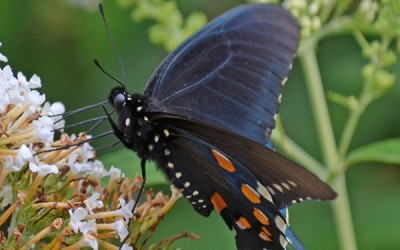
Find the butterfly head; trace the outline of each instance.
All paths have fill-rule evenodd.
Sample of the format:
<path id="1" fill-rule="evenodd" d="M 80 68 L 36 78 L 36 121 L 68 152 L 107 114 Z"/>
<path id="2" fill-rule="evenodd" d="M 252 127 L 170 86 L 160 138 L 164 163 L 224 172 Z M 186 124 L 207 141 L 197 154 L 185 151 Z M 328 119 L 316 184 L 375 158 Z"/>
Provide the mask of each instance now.
<path id="1" fill-rule="evenodd" d="M 109 102 L 114 108 L 118 117 L 117 128 L 114 128 L 115 132 L 118 134 L 120 139 L 123 138 L 124 144 L 138 153 L 141 154 L 143 150 L 141 149 L 142 145 L 145 145 L 148 138 L 149 134 L 152 130 L 147 117 L 145 114 L 145 110 L 143 106 L 143 96 L 138 94 L 130 94 L 122 87 L 116 87 L 112 89 L 109 95 Z"/>
<path id="2" fill-rule="evenodd" d="M 119 113 L 123 110 L 123 109 L 131 104 L 133 100 L 132 101 L 132 96 L 122 87 L 116 87 L 111 90 L 111 91 L 108 99 L 110 104 L 114 107 L 118 114 Z"/>

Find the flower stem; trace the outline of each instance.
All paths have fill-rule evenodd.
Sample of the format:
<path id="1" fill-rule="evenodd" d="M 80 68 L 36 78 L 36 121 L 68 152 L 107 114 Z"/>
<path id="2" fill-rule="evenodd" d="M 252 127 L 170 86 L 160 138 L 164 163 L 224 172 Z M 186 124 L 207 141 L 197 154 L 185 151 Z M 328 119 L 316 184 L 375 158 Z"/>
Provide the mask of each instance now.
<path id="1" fill-rule="evenodd" d="M 315 52 L 313 47 L 308 47 L 305 52 L 300 58 L 303 69 L 308 87 L 311 104 L 313 110 L 315 122 L 317 127 L 318 137 L 320 141 L 322 152 L 323 157 L 326 164 L 331 170 L 336 166 L 338 153 L 337 153 L 335 141 L 328 110 L 324 91 L 322 86 L 322 82 Z"/>
<path id="2" fill-rule="evenodd" d="M 76 243 L 67 247 L 63 248 L 65 250 L 78 250 L 83 248 L 87 246 L 83 241 L 84 240 L 81 240 Z"/>
<path id="3" fill-rule="evenodd" d="M 361 115 L 365 109 L 367 105 L 371 102 L 371 98 L 370 98 L 366 95 L 362 94 L 358 105 L 355 109 L 351 110 L 351 112 L 349 118 L 346 123 L 343 133 L 340 140 L 339 149 L 339 155 L 342 160 L 346 155 L 348 150 L 355 131 L 357 125 Z"/>
<path id="4" fill-rule="evenodd" d="M 43 178 L 39 175 L 37 175 L 33 183 L 30 188 L 29 192 L 25 199 L 25 203 L 30 202 L 31 199 L 34 194 L 37 190 L 37 189 L 41 183 Z"/>
<path id="5" fill-rule="evenodd" d="M 114 217 L 122 217 L 123 215 L 117 211 L 107 211 L 105 212 L 101 212 L 93 214 L 88 215 L 84 217 L 84 220 L 98 219 Z"/>
<path id="6" fill-rule="evenodd" d="M 22 134 L 17 136 L 13 136 L 6 138 L 0 140 L 0 146 L 5 145 L 10 143 L 14 143 L 19 141 L 24 140 L 28 138 L 35 138 L 36 141 L 36 137 L 34 133 L 32 132 L 30 133 Z"/>
<path id="7" fill-rule="evenodd" d="M 16 156 L 18 152 L 17 150 L 11 149 L 0 149 L 0 155 L 9 155 Z"/>
<path id="8" fill-rule="evenodd" d="M 168 201 L 162 208 L 158 213 L 158 214 L 159 215 L 155 216 L 142 225 L 140 229 L 140 233 L 144 233 L 147 230 L 155 223 L 159 220 L 160 220 L 161 216 L 165 215 L 171 208 L 176 202 L 180 197 L 180 191 L 179 193 L 173 194 L 171 198 Z"/>
<path id="9" fill-rule="evenodd" d="M 345 172 L 341 171 L 344 167 L 339 163 L 344 161 L 343 160 L 338 153 L 328 110 L 324 91 L 322 86 L 322 82 L 314 48 L 312 45 L 304 48 L 304 52 L 300 58 L 305 75 L 316 125 L 319 138 L 322 150 L 323 159 L 325 164 L 331 172 L 340 174 L 334 178 L 333 185 L 338 194 L 337 200 L 333 202 L 332 207 L 336 218 L 335 221 L 337 225 L 336 227 L 341 247 L 340 249 L 349 250 L 357 249 L 350 207 L 345 180 Z"/>
<path id="10" fill-rule="evenodd" d="M 29 248 L 40 240 L 44 237 L 50 233 L 53 228 L 53 226 L 49 226 L 47 227 L 38 233 L 30 240 L 23 246 L 19 249 L 21 250 L 25 250 Z"/>
<path id="11" fill-rule="evenodd" d="M 17 208 L 19 204 L 18 202 L 14 202 L 0 217 L 0 226 L 9 218 L 16 209 Z"/>
<path id="12" fill-rule="evenodd" d="M 97 239 L 99 240 L 97 240 L 99 245 L 100 246 L 106 249 L 113 250 L 118 250 L 119 248 L 105 241 Z"/>
<path id="13" fill-rule="evenodd" d="M 357 249 L 357 247 L 353 228 L 354 228 L 352 220 L 351 210 L 349 200 L 346 183 L 345 175 L 341 175 L 336 178 L 332 184 L 334 188 L 338 194 L 338 196 L 335 201 L 332 202 L 332 208 L 334 213 L 337 231 L 338 233 L 340 245 L 339 249 L 348 250 L 353 250 Z"/>

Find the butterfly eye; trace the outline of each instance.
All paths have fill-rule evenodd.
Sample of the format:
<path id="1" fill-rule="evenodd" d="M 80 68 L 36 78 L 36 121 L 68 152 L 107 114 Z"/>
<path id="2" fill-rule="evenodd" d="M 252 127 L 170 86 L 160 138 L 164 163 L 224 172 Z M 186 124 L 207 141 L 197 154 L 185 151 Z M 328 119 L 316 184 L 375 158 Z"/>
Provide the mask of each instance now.
<path id="1" fill-rule="evenodd" d="M 113 103 L 114 107 L 118 108 L 122 108 L 125 102 L 126 102 L 126 98 L 124 94 L 122 93 L 118 93 L 118 94 L 114 96 L 113 101 Z"/>

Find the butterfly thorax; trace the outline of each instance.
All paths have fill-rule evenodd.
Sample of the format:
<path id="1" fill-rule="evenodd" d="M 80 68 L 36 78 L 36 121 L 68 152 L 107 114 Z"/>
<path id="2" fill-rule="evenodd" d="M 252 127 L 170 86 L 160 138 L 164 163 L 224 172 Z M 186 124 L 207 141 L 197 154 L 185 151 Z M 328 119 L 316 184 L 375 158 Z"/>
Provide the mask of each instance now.
<path id="1" fill-rule="evenodd" d="M 117 87 L 112 90 L 109 96 L 109 101 L 114 107 L 118 117 L 118 122 L 116 131 L 117 135 L 124 145 L 136 152 L 141 159 L 147 159 L 154 160 L 157 162 L 161 161 L 160 156 L 157 152 L 162 152 L 167 146 L 167 142 L 168 132 L 164 129 L 158 128 L 150 123 L 149 118 L 146 114 L 146 104 L 149 102 L 144 99 L 143 95 L 137 94 L 129 94 L 121 87 Z"/>

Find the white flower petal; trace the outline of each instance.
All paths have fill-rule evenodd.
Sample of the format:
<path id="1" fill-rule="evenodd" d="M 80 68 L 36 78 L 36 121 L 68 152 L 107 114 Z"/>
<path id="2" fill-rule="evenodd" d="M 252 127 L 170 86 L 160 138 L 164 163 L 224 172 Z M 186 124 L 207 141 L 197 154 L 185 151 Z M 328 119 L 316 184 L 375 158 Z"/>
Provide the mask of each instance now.
<path id="1" fill-rule="evenodd" d="M 122 171 L 120 169 L 116 168 L 113 166 L 112 166 L 109 172 L 110 176 L 110 178 L 116 180 L 122 176 Z"/>
<path id="2" fill-rule="evenodd" d="M 74 174 L 75 175 L 83 176 L 87 174 L 87 173 L 91 171 L 91 165 L 89 163 L 85 163 L 73 162 L 72 164 L 68 164 L 68 165 L 70 168 L 70 173 Z"/>
<path id="3" fill-rule="evenodd" d="M 128 204 L 126 204 L 125 200 L 121 198 L 119 200 L 121 208 L 115 212 L 119 213 L 119 215 L 124 217 L 126 221 L 133 217 L 132 208 L 133 210 L 134 204 L 135 204 L 133 200 L 130 200 Z"/>
<path id="4" fill-rule="evenodd" d="M 45 100 L 45 94 L 40 95 L 39 91 L 33 90 L 27 94 L 27 98 L 30 104 L 34 105 L 38 105 L 38 106 L 43 104 Z"/>
<path id="5" fill-rule="evenodd" d="M 0 54 L 0 61 L 7 62 L 8 62 L 7 56 L 6 58 L 1 52 Z"/>
<path id="6" fill-rule="evenodd" d="M 42 86 L 40 77 L 35 74 L 30 78 L 29 83 L 28 87 L 29 86 L 32 89 L 40 88 Z"/>
<path id="7" fill-rule="evenodd" d="M 11 156 L 7 155 L 3 157 L 3 162 L 4 170 L 6 173 L 17 172 L 21 170 L 22 166 L 18 166 L 15 162 L 15 161 Z"/>
<path id="8" fill-rule="evenodd" d="M 133 250 L 133 247 L 132 247 L 127 244 L 123 244 L 123 247 L 122 245 L 121 250 Z"/>
<path id="9" fill-rule="evenodd" d="M 1 52 L 0 54 L 0 61 L 7 62 L 8 62 L 7 56 L 6 58 Z M 0 41 L 0 46 L 1 48 L 2 44 Z"/>
<path id="10" fill-rule="evenodd" d="M 22 72 L 18 72 L 17 75 L 17 77 L 19 84 L 23 90 L 25 92 L 29 92 L 31 91 L 28 85 L 28 84 L 27 80 L 25 76 Z"/>
<path id="11" fill-rule="evenodd" d="M 40 165 L 39 175 L 44 176 L 48 175 L 49 174 L 58 174 L 59 172 L 58 167 L 56 165 L 52 165 L 44 164 L 42 165 Z"/>
<path id="12" fill-rule="evenodd" d="M 18 150 L 18 152 L 16 158 L 15 163 L 18 168 L 22 168 L 27 162 L 32 161 L 34 160 L 33 155 L 29 148 L 25 145 L 23 144 Z"/>
<path id="13" fill-rule="evenodd" d="M 7 91 L 9 96 L 10 103 L 17 104 L 21 104 L 26 101 L 24 100 L 26 99 L 25 96 L 21 95 L 21 89 L 18 87 L 14 87 L 16 88 L 12 88 Z"/>
<path id="14" fill-rule="evenodd" d="M 99 193 L 95 192 L 95 194 L 94 192 L 90 198 L 86 200 L 86 205 L 90 212 L 92 212 L 92 210 L 98 208 L 102 208 L 104 206 L 102 201 L 99 201 L 100 195 Z"/>
<path id="15" fill-rule="evenodd" d="M 44 142 L 53 142 L 54 135 L 53 126 L 53 120 L 50 118 L 45 116 L 41 116 L 38 120 L 32 122 L 32 124 L 35 128 L 35 135 L 39 138 Z"/>
<path id="16" fill-rule="evenodd" d="M 8 65 L 7 65 L 1 70 L 0 68 L 0 84 L 2 87 L 2 89 L 8 90 L 12 88 L 19 87 L 19 85 L 18 81 L 14 76 L 11 67 Z"/>
<path id="17" fill-rule="evenodd" d="M 3 89 L 0 89 L 0 112 L 4 112 L 5 110 L 6 105 L 10 104 L 10 101 L 8 93 Z"/>
<path id="18" fill-rule="evenodd" d="M 95 220 L 93 219 L 94 220 L 82 221 L 79 226 L 79 231 L 85 234 L 89 232 L 93 232 L 93 233 L 97 232 L 97 226 Z"/>
<path id="19" fill-rule="evenodd" d="M 10 204 L 13 200 L 12 188 L 11 184 L 8 184 L 4 186 L 0 189 L 0 209 L 2 209 Z"/>
<path id="20" fill-rule="evenodd" d="M 69 225 L 75 233 L 78 233 L 80 226 L 81 228 L 83 218 L 88 215 L 88 211 L 81 207 L 78 207 L 74 212 L 72 208 L 68 211 L 70 216 L 70 220 Z"/>
<path id="21" fill-rule="evenodd" d="M 91 165 L 91 170 L 90 174 L 93 178 L 98 179 L 100 179 L 104 177 L 109 175 L 108 171 L 105 168 L 102 162 L 98 160 L 94 160 L 96 161 L 90 163 Z"/>
<path id="22" fill-rule="evenodd" d="M 43 106 L 42 110 L 42 114 L 45 115 L 59 115 L 63 114 L 65 111 L 65 105 L 60 102 L 55 102 L 51 104 L 48 102 L 46 102 Z M 60 115 L 59 118 L 57 118 L 57 120 L 62 117 Z"/>
<path id="23" fill-rule="evenodd" d="M 51 165 L 40 163 L 38 165 L 33 162 L 30 162 L 29 165 L 30 170 L 33 172 L 38 173 L 38 175 L 43 177 L 44 176 L 51 174 L 58 174 L 59 171 L 57 166 L 55 165 Z"/>
<path id="24" fill-rule="evenodd" d="M 91 247 L 92 249 L 97 250 L 98 248 L 98 243 L 96 238 L 92 235 L 85 233 L 84 235 L 84 239 L 83 241 L 86 245 L 87 246 Z"/>
<path id="25" fill-rule="evenodd" d="M 39 170 L 39 166 L 33 162 L 30 162 L 29 165 L 29 169 L 33 172 L 38 172 Z"/>
<path id="26" fill-rule="evenodd" d="M 115 222 L 114 221 L 113 226 L 115 230 L 118 234 L 120 238 L 120 242 L 121 242 L 128 236 L 129 232 L 127 228 L 127 225 L 121 220 L 119 220 Z"/>

